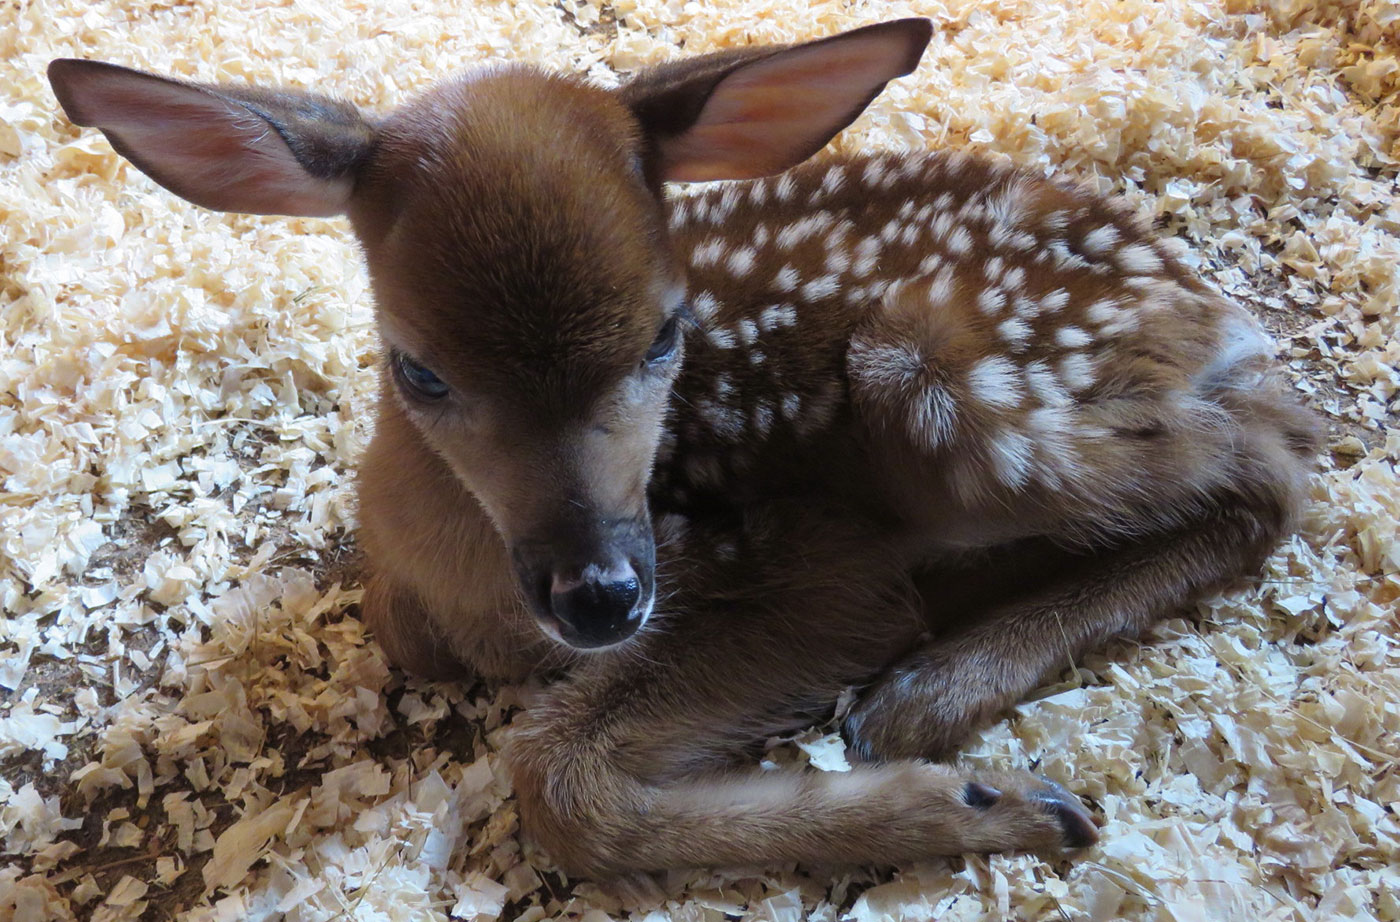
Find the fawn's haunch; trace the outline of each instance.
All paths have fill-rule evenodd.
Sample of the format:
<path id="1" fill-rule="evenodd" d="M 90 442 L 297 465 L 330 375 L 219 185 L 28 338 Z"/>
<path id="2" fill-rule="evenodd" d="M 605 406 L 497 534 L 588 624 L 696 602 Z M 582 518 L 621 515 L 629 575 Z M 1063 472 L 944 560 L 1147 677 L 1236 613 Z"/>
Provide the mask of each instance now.
<path id="1" fill-rule="evenodd" d="M 646 69 L 614 91 L 521 65 L 477 69 L 380 118 L 306 92 L 189 84 L 91 61 L 55 60 L 49 77 L 72 121 L 101 128 L 115 148 L 162 185 L 204 207 L 258 213 L 348 216 L 370 267 L 385 354 L 377 426 L 360 472 L 361 541 L 370 565 L 362 613 L 395 664 L 433 676 L 513 680 L 539 670 L 559 679 L 517 726 L 509 754 L 526 830 L 562 867 L 578 872 L 783 861 L 890 863 L 964 851 L 1055 850 L 1091 845 L 1098 831 L 1074 795 L 1025 771 L 967 773 L 927 762 L 1082 653 L 1251 572 L 1292 526 L 1315 449 L 1314 422 L 1279 376 L 1268 340 L 1246 313 L 1211 290 L 1121 205 L 1067 185 L 956 154 L 880 154 L 800 165 L 853 120 L 889 81 L 914 71 L 932 32 L 927 20 L 899 20 L 792 47 L 739 49 Z M 753 742 L 821 717 L 848 685 L 865 686 L 844 727 L 862 763 L 846 774 L 756 774 L 735 764 Z M 684 199 L 662 193 L 669 180 L 730 182 Z"/>

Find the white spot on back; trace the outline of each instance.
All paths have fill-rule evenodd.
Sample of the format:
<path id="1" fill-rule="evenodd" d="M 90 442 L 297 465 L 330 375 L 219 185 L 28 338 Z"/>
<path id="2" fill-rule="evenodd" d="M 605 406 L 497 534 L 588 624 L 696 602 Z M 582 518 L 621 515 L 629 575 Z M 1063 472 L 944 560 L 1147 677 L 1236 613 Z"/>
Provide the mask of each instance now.
<path id="1" fill-rule="evenodd" d="M 957 417 L 955 400 L 942 385 L 935 383 L 927 386 L 909 402 L 906 415 L 906 425 L 912 441 L 917 445 L 931 450 L 949 442 L 952 438 Z"/>
<path id="2" fill-rule="evenodd" d="M 823 211 L 801 218 L 778 233 L 776 239 L 777 245 L 785 249 L 790 249 L 810 237 L 820 232 L 824 231 L 834 223 L 834 218 L 828 213 Z"/>
<path id="3" fill-rule="evenodd" d="M 800 277 L 796 269 L 789 264 L 779 271 L 773 282 L 773 287 L 780 292 L 784 292 L 791 291 L 796 288 L 800 281 Z"/>
<path id="4" fill-rule="evenodd" d="M 1094 365 L 1091 359 L 1082 353 L 1074 352 L 1063 357 L 1059 363 L 1060 376 L 1065 386 L 1070 392 L 1075 393 L 1082 391 L 1092 386 L 1096 379 Z"/>
<path id="5" fill-rule="evenodd" d="M 758 321 L 759 328 L 765 332 L 794 325 L 797 320 L 797 310 L 792 304 L 780 304 L 768 307 L 761 312 Z"/>
<path id="6" fill-rule="evenodd" d="M 768 186 L 765 180 L 760 179 L 752 182 L 749 187 L 749 197 L 753 204 L 757 206 L 761 206 L 766 203 L 768 196 Z"/>
<path id="7" fill-rule="evenodd" d="M 1064 348 L 1071 349 L 1081 348 L 1088 345 L 1092 342 L 1092 337 L 1082 328 L 1072 325 L 1067 325 L 1057 328 L 1055 335 L 1056 343 Z"/>
<path id="8" fill-rule="evenodd" d="M 929 253 L 920 263 L 916 270 L 917 274 L 924 275 L 932 274 L 936 270 L 943 264 L 943 255 L 936 253 Z"/>
<path id="9" fill-rule="evenodd" d="M 1050 243 L 1047 249 L 1053 257 L 1057 268 L 1061 270 L 1069 270 L 1086 268 L 1089 264 L 1083 257 L 1071 251 L 1067 243 L 1062 240 L 1055 240 Z"/>
<path id="10" fill-rule="evenodd" d="M 706 326 L 713 321 L 715 314 L 719 307 L 719 303 L 713 294 L 708 291 L 702 291 L 692 297 L 690 303 L 690 309 L 698 323 L 702 326 Z"/>
<path id="11" fill-rule="evenodd" d="M 982 289 L 979 293 L 977 299 L 977 306 L 982 313 L 989 315 L 995 313 L 1005 306 L 1006 300 L 1005 292 L 998 287 L 989 286 Z"/>
<path id="12" fill-rule="evenodd" d="M 741 278 L 749 273 L 754 265 L 756 253 L 752 247 L 744 247 L 733 252 L 729 257 L 726 264 L 729 272 L 737 278 Z"/>
<path id="13" fill-rule="evenodd" d="M 801 287 L 801 295 L 804 300 L 811 301 L 829 297 L 839 291 L 839 278 L 835 275 L 824 275 L 808 282 Z"/>
<path id="14" fill-rule="evenodd" d="M 715 265 L 721 258 L 725 251 L 725 241 L 719 238 L 710 238 L 692 250 L 690 262 L 693 266 L 700 268 Z"/>
<path id="15" fill-rule="evenodd" d="M 939 307 L 946 305 L 952 297 L 955 279 L 955 275 L 951 266 L 944 266 L 930 282 L 927 295 L 930 306 Z"/>
<path id="16" fill-rule="evenodd" d="M 1069 298 L 1069 294 L 1067 290 L 1063 289 L 1057 289 L 1041 297 L 1039 306 L 1041 310 L 1048 313 L 1056 313 L 1068 304 Z"/>
<path id="17" fill-rule="evenodd" d="M 956 255 L 965 255 L 971 248 L 973 241 L 972 236 L 965 227 L 959 227 L 949 238 L 947 242 L 947 247 L 950 252 Z"/>
<path id="18" fill-rule="evenodd" d="M 671 230 L 677 230 L 688 222 L 690 218 L 689 207 L 689 203 L 685 200 L 681 200 L 674 205 L 669 216 L 668 225 Z"/>
<path id="19" fill-rule="evenodd" d="M 819 190 L 819 195 L 830 195 L 836 193 L 843 186 L 845 179 L 845 171 L 841 165 L 834 165 L 828 169 L 824 177 Z"/>
<path id="20" fill-rule="evenodd" d="M 1102 255 L 1112 248 L 1121 239 L 1121 234 L 1114 225 L 1104 225 L 1093 230 L 1086 234 L 1082 242 L 1082 248 L 1087 252 L 1094 255 Z"/>
<path id="21" fill-rule="evenodd" d="M 738 344 L 732 331 L 720 326 L 713 326 L 706 333 L 707 338 L 711 344 L 720 349 L 731 349 Z"/>
<path id="22" fill-rule="evenodd" d="M 845 272 L 850 268 L 851 260 L 849 252 L 843 248 L 829 249 L 826 256 L 825 267 L 827 272 L 838 274 Z"/>
<path id="23" fill-rule="evenodd" d="M 789 201 L 795 192 L 795 184 L 791 173 L 785 173 L 778 179 L 774 193 L 777 200 L 783 202 Z"/>
<path id="24" fill-rule="evenodd" d="M 1086 310 L 1086 318 L 1096 325 L 1102 325 L 1113 321 L 1118 315 L 1121 309 L 1119 303 L 1113 299 L 1101 299 L 1090 305 Z"/>
<path id="25" fill-rule="evenodd" d="M 973 397 L 984 404 L 1000 407 L 1010 407 L 1018 405 L 1022 400 L 1021 384 L 1015 365 L 1003 355 L 982 358 L 968 373 L 968 383 Z"/>
<path id="26" fill-rule="evenodd" d="M 1015 489 L 1022 487 L 1028 481 L 1033 457 L 1033 444 L 1029 438 L 1018 432 L 1011 430 L 1003 430 L 990 439 L 988 445 L 994 470 L 998 481 L 1010 488 Z"/>
<path id="27" fill-rule="evenodd" d="M 1070 394 L 1065 390 L 1056 374 L 1044 361 L 1037 360 L 1028 364 L 1025 369 L 1026 377 L 1031 393 L 1042 405 L 1049 407 L 1068 406 L 1071 402 Z"/>
<path id="28" fill-rule="evenodd" d="M 757 340 L 759 333 L 757 324 L 751 319 L 745 318 L 739 322 L 736 329 L 739 340 L 746 346 L 752 345 Z"/>
<path id="29" fill-rule="evenodd" d="M 1160 258 L 1150 246 L 1139 243 L 1124 247 L 1117 252 L 1117 262 L 1124 271 L 1141 274 L 1148 274 L 1157 272 L 1162 269 L 1162 263 Z"/>
<path id="30" fill-rule="evenodd" d="M 873 159 L 867 163 L 862 175 L 862 181 L 865 185 L 878 187 L 886 174 L 886 168 L 882 159 Z"/>
<path id="31" fill-rule="evenodd" d="M 1016 351 L 1023 348 L 1029 340 L 1032 330 L 1022 319 L 1012 316 L 998 325 L 997 331 L 1000 338 Z"/>

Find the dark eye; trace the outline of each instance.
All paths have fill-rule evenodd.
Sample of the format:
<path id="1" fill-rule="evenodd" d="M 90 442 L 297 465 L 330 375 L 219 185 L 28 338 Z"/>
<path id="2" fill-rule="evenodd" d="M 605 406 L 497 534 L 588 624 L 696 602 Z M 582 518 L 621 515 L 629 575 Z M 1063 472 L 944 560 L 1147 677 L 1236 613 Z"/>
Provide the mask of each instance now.
<path id="1" fill-rule="evenodd" d="M 401 383 L 412 395 L 424 400 L 437 400 L 447 395 L 449 388 L 429 369 L 410 358 L 405 353 L 395 351 L 393 359 L 394 368 Z"/>
<path id="2" fill-rule="evenodd" d="M 645 362 L 651 364 L 658 363 L 668 358 L 674 353 L 678 340 L 678 315 L 674 312 L 664 323 L 644 356 Z"/>

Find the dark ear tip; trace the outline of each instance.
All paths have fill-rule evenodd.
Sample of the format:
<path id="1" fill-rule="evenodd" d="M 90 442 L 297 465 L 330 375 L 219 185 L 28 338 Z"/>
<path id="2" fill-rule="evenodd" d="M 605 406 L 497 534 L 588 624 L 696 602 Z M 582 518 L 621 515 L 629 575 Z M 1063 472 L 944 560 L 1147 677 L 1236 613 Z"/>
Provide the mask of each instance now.
<path id="1" fill-rule="evenodd" d="M 922 17 L 915 17 L 892 21 L 891 25 L 897 26 L 906 33 L 911 43 L 907 74 L 916 68 L 933 35 L 934 25 L 930 19 Z"/>
<path id="2" fill-rule="evenodd" d="M 57 98 L 66 115 L 76 124 L 81 124 L 77 116 L 77 109 L 71 83 L 91 62 L 82 59 L 66 58 L 59 58 L 51 61 L 46 70 L 47 76 Z"/>

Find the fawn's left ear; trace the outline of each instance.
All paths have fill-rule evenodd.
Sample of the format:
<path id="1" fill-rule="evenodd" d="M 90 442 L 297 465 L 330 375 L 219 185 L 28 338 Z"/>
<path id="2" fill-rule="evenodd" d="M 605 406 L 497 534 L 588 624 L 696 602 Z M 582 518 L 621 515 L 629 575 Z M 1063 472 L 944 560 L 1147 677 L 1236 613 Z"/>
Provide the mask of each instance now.
<path id="1" fill-rule="evenodd" d="M 75 124 L 102 129 L 115 150 L 163 186 L 195 204 L 220 211 L 324 217 L 346 210 L 354 185 L 354 171 L 368 155 L 374 139 L 373 129 L 353 106 L 311 93 L 188 83 L 101 62 L 61 58 L 50 63 L 47 74 L 64 111 Z"/>
<path id="2" fill-rule="evenodd" d="M 654 68 L 640 74 L 620 90 L 621 98 L 638 118 L 654 162 L 654 175 L 661 180 L 696 181 L 755 178 L 783 171 L 810 157 L 859 116 L 890 80 L 914 71 L 933 33 L 928 19 L 913 18 L 882 23 L 792 47 L 747 49 L 704 56 Z"/>

